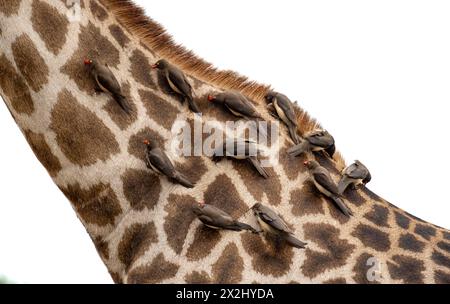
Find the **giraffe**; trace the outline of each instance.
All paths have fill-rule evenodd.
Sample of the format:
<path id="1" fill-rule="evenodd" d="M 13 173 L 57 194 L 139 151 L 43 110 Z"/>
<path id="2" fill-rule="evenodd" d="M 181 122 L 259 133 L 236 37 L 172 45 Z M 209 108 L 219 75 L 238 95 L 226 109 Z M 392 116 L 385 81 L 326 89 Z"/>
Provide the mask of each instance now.
<path id="1" fill-rule="evenodd" d="M 164 57 L 185 72 L 195 92 L 195 98 L 205 120 L 230 121 L 232 116 L 207 102 L 207 95 L 232 89 L 240 92 L 252 100 L 266 120 L 273 120 L 265 108 L 264 97 L 271 87 L 259 84 L 231 71 L 221 71 L 175 43 L 159 24 L 147 17 L 139 7 L 126 0 L 1 0 L 0 5 L 0 93 L 35 154 L 72 205 L 95 245 L 115 283 L 450 283 L 450 231 L 425 222 L 394 206 L 365 187 L 344 192 L 345 198 L 355 215 L 349 219 L 334 208 L 330 202 L 320 195 L 309 180 L 303 162 L 308 158 L 315 158 L 337 181 L 345 164 L 342 156 L 337 152 L 332 159 L 320 154 L 291 158 L 285 152 L 292 144 L 286 129 L 281 128 L 278 164 L 268 169 L 271 178 L 264 180 L 245 164 L 226 160 L 216 165 L 207 157 L 181 157 L 170 155 L 173 161 L 197 185 L 192 189 L 186 189 L 146 171 L 142 141 L 149 136 L 168 151 L 172 126 L 176 120 L 194 122 L 194 115 L 171 94 L 160 75 L 151 71 L 151 64 Z M 258 201 L 276 210 L 290 225 L 296 236 L 308 243 L 306 250 L 295 250 L 289 247 L 276 248 L 271 241 L 248 232 L 232 233 L 212 230 L 204 227 L 191 211 L 191 206 L 200 201 L 208 202 L 240 219 L 253 220 L 247 210 Z M 104 59 L 121 84 L 132 110 L 130 116 L 122 112 L 109 96 L 96 93 L 82 62 L 87 57 Z M 300 135 L 320 126 L 303 109 L 296 107 Z"/>

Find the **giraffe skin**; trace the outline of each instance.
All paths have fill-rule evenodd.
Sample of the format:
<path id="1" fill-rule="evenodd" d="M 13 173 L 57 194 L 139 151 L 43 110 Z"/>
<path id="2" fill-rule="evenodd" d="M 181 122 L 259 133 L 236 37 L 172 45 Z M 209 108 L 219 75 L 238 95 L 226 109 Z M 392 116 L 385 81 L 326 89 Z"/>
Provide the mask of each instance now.
<path id="1" fill-rule="evenodd" d="M 214 119 L 222 122 L 236 119 L 206 102 L 206 96 L 228 89 L 239 89 L 253 101 L 266 120 L 274 120 L 265 108 L 263 94 L 269 88 L 254 87 L 244 78 L 228 72 L 214 70 L 208 75 L 187 67 L 190 63 L 183 64 L 183 54 L 171 53 L 171 45 L 160 45 L 143 42 L 136 27 L 132 28 L 118 11 L 123 5 L 134 18 L 142 18 L 129 1 L 105 0 L 81 0 L 81 21 L 73 22 L 68 18 L 66 0 L 12 0 L 0 2 L 0 92 L 10 111 L 39 160 L 71 203 L 94 243 L 115 283 L 371 283 L 367 276 L 369 258 L 376 258 L 381 264 L 381 277 L 376 283 L 450 283 L 450 232 L 421 220 L 396 207 L 364 187 L 356 191 L 348 190 L 344 194 L 355 215 L 350 218 L 345 217 L 314 189 L 302 165 L 305 156 L 293 160 L 285 155 L 291 144 L 287 130 L 282 128 L 281 143 L 279 164 L 269 169 L 271 179 L 263 180 L 245 164 L 225 161 L 216 165 L 207 157 L 180 157 L 170 155 L 177 165 L 197 186 L 193 189 L 185 189 L 151 173 L 145 168 L 143 139 L 152 138 L 167 150 L 171 137 L 171 127 L 177 119 L 193 123 L 194 115 L 170 93 L 160 77 L 149 66 L 162 57 L 168 57 L 186 71 L 205 120 Z M 271 240 L 247 232 L 239 233 L 222 232 L 208 229 L 195 219 L 190 207 L 198 201 L 210 202 L 240 220 L 252 223 L 253 219 L 248 209 L 258 201 L 278 211 L 290 225 L 296 236 L 309 244 L 304 251 L 288 247 L 276 249 Z M 127 116 L 107 95 L 97 95 L 83 65 L 84 57 L 104 59 L 124 88 L 124 93 L 131 104 L 132 114 Z M 314 158 L 329 170 L 336 182 L 344 165 L 339 153 L 332 160 L 318 154 Z M 296 109 L 300 128 L 311 129 L 316 125 L 302 109 Z"/>

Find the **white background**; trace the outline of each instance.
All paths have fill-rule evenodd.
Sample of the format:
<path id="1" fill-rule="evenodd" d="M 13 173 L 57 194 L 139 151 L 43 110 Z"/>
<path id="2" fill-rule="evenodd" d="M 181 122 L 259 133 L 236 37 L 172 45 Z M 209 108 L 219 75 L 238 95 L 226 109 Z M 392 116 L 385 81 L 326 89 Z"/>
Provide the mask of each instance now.
<path id="1" fill-rule="evenodd" d="M 449 156 L 450 50 L 450 1 L 293 1 L 289 0 L 265 1 L 247 1 L 237 0 L 217 1 L 197 0 L 157 1 L 139 0 L 140 4 L 145 6 L 148 14 L 161 23 L 183 44 L 219 67 L 236 70 L 256 80 L 271 84 L 278 90 L 296 100 L 315 117 L 335 136 L 339 149 L 349 161 L 360 159 L 372 170 L 373 179 L 370 188 L 396 205 L 430 222 L 450 229 L 448 189 Z M 0 272 L 18 282 L 112 282 L 91 242 L 67 201 L 53 183 L 32 153 L 8 112 L 4 104 L 0 102 L 0 125 L 2 143 L 0 153 Z"/>

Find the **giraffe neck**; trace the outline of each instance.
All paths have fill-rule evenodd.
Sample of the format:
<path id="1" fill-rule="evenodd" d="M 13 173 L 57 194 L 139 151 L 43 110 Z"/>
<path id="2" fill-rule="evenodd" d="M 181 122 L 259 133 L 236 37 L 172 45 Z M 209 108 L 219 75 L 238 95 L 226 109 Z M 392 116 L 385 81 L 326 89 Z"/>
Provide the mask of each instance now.
<path id="1" fill-rule="evenodd" d="M 235 118 L 206 101 L 209 94 L 231 89 L 238 90 L 253 101 L 266 120 L 273 120 L 266 111 L 263 98 L 269 87 L 252 82 L 236 73 L 220 71 L 174 43 L 161 27 L 149 19 L 129 1 L 105 0 L 81 0 L 79 9 L 57 0 L 13 0 L 0 2 L 0 93 L 36 155 L 71 203 L 97 248 L 102 259 L 116 282 L 143 283 L 215 282 L 224 283 L 353 282 L 412 283 L 450 282 L 450 232 L 424 222 L 395 207 L 365 188 L 346 192 L 345 198 L 356 215 L 349 219 L 339 213 L 330 202 L 317 193 L 302 165 L 305 158 L 292 159 L 286 156 L 286 150 L 292 145 L 283 126 L 280 135 L 279 163 L 268 169 L 271 179 L 263 180 L 244 163 L 236 161 L 224 161 L 216 165 L 207 157 L 179 157 L 169 154 L 177 167 L 196 183 L 195 189 L 186 189 L 148 171 L 145 165 L 142 139 L 153 138 L 168 152 L 172 136 L 171 129 L 176 121 L 186 121 L 193 124 L 194 116 L 178 99 L 169 93 L 161 77 L 151 71 L 150 65 L 160 58 L 166 58 L 186 72 L 205 120 L 216 120 L 222 123 Z M 288 247 L 276 248 L 271 240 L 249 233 L 232 233 L 207 229 L 192 215 L 191 206 L 199 201 L 210 202 L 235 217 L 251 223 L 254 219 L 248 211 L 249 207 L 258 202 L 271 206 L 289 223 L 297 237 L 309 243 L 306 250 L 298 250 Z M 91 57 L 105 61 L 118 79 L 131 105 L 133 115 L 127 116 L 106 94 L 95 94 L 94 85 L 83 65 L 83 59 Z M 344 163 L 339 154 L 331 160 L 317 153 L 314 157 L 337 179 Z M 301 134 L 318 126 L 302 109 L 296 108 Z M 374 269 L 379 263 L 381 276 Z"/>

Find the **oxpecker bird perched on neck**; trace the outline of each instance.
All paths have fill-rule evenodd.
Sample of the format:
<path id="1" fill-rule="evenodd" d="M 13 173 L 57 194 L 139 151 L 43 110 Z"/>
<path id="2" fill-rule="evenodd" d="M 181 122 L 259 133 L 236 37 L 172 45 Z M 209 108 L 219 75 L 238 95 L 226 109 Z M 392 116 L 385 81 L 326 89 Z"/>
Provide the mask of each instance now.
<path id="1" fill-rule="evenodd" d="M 191 110 L 195 113 L 200 113 L 199 109 L 193 98 L 192 92 L 192 88 L 187 79 L 184 73 L 179 69 L 163 58 L 155 63 L 152 67 L 153 69 L 157 69 L 161 71 L 163 75 L 170 87 L 172 91 L 181 96 L 187 101 Z"/>
<path id="2" fill-rule="evenodd" d="M 253 212 L 257 219 L 260 226 L 263 231 L 272 235 L 279 239 L 283 240 L 289 245 L 296 248 L 304 248 L 307 244 L 299 240 L 295 237 L 290 229 L 286 223 L 279 215 L 269 208 L 257 202 L 252 208 Z"/>
<path id="3" fill-rule="evenodd" d="M 106 93 L 110 93 L 115 101 L 119 104 L 122 109 L 128 114 L 131 112 L 130 107 L 125 97 L 122 93 L 121 88 L 119 83 L 107 65 L 103 65 L 96 61 L 89 59 L 85 59 L 84 62 L 85 66 L 87 66 L 91 75 L 94 79 L 97 86 L 97 90 L 100 90 Z"/>
<path id="4" fill-rule="evenodd" d="M 365 185 L 371 181 L 371 176 L 370 172 L 365 165 L 360 162 L 361 161 L 356 160 L 355 162 L 343 170 L 343 175 L 338 185 L 339 193 L 340 194 L 344 193 L 348 186 L 352 184 L 355 187 L 361 184 Z"/>
<path id="5" fill-rule="evenodd" d="M 325 168 L 320 166 L 316 161 L 305 161 L 304 164 L 309 171 L 311 179 L 318 190 L 323 194 L 328 197 L 332 199 L 343 214 L 349 216 L 353 215 L 352 211 L 349 208 L 340 197 L 337 185 L 334 182 L 329 173 Z"/>
<path id="6" fill-rule="evenodd" d="M 287 127 L 289 131 L 290 136 L 295 145 L 300 143 L 300 138 L 297 132 L 298 127 L 297 120 L 294 110 L 293 105 L 289 98 L 283 94 L 276 92 L 271 91 L 264 97 L 268 103 L 268 107 L 273 109 L 276 115 Z"/>
<path id="7" fill-rule="evenodd" d="M 254 228 L 247 224 L 238 221 L 233 219 L 229 214 L 222 210 L 212 205 L 207 204 L 203 203 L 199 203 L 198 205 L 193 207 L 192 209 L 194 213 L 203 224 L 208 227 L 214 229 L 219 229 L 237 231 L 247 230 L 255 233 L 257 232 Z"/>
<path id="8" fill-rule="evenodd" d="M 303 153 L 309 152 L 313 152 L 324 151 L 331 157 L 333 157 L 335 150 L 335 142 L 333 137 L 325 130 L 318 130 L 310 133 L 306 134 L 305 138 L 301 142 L 301 143 L 291 148 L 287 152 L 292 156 L 297 156 Z"/>
<path id="9" fill-rule="evenodd" d="M 194 188 L 194 183 L 190 182 L 186 177 L 176 170 L 172 163 L 168 157 L 157 145 L 155 141 L 145 140 L 143 142 L 146 146 L 146 164 L 149 169 L 158 174 L 165 175 L 171 180 L 187 188 Z"/>

